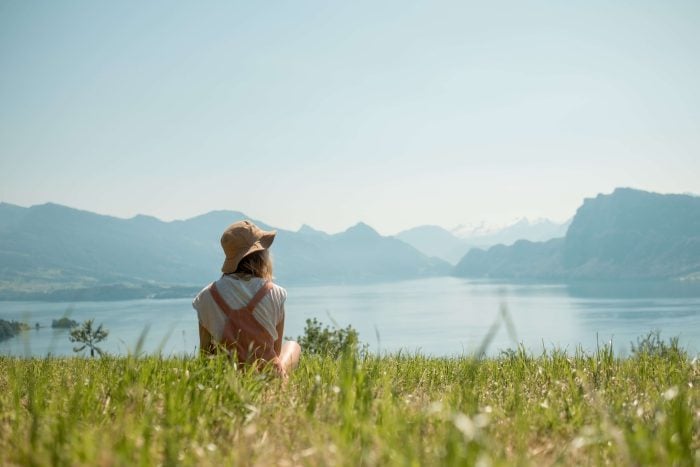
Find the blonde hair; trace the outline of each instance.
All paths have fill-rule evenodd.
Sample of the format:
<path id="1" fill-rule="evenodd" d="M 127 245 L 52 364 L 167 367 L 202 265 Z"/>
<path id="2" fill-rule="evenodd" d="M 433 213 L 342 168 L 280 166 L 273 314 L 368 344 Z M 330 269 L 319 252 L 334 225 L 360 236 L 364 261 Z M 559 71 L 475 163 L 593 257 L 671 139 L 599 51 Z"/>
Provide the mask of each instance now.
<path id="1" fill-rule="evenodd" d="M 273 280 L 273 268 L 271 255 L 267 249 L 260 250 L 247 255 L 241 259 L 234 274 L 251 277 L 257 277 L 269 280 Z"/>

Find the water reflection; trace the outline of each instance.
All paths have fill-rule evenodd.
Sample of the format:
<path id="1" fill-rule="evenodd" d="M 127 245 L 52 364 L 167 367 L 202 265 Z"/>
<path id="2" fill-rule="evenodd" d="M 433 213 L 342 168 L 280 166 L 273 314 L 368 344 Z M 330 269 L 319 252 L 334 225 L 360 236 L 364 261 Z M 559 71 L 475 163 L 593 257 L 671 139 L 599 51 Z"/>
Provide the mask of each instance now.
<path id="1" fill-rule="evenodd" d="M 687 281 L 670 280 L 666 281 L 644 281 L 632 282 L 628 281 L 588 282 L 580 282 L 570 283 L 566 285 L 567 292 L 571 297 L 588 298 L 626 298 L 630 299 L 651 298 L 687 298 L 700 297 L 700 281 Z"/>
<path id="2" fill-rule="evenodd" d="M 693 282 L 666 281 L 668 282 L 614 283 L 587 283 L 568 285 L 567 289 L 573 298 L 578 311 L 575 316 L 582 333 L 596 332 L 605 340 L 612 340 L 615 348 L 621 353 L 629 351 L 631 342 L 636 342 L 638 337 L 654 330 L 661 330 L 663 339 L 678 336 L 682 345 L 692 353 L 700 352 L 700 284 Z"/>

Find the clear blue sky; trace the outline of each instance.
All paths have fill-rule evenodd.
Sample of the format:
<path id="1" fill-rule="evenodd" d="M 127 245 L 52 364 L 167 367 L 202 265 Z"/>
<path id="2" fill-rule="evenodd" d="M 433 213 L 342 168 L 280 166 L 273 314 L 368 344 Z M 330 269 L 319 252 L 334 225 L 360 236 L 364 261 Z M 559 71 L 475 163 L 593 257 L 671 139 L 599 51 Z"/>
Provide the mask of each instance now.
<path id="1" fill-rule="evenodd" d="M 142 213 L 166 219 L 186 218 L 215 209 L 236 209 L 277 226 L 296 229 L 303 223 L 334 232 L 362 220 L 387 234 L 420 224 L 453 225 L 484 220 L 499 223 L 521 216 L 567 219 L 585 198 L 623 185 L 663 192 L 700 192 L 700 1 L 551 1 L 476 2 L 460 1 L 244 2 L 0 1 L 0 200 L 25 206 L 50 201 L 121 217 Z"/>

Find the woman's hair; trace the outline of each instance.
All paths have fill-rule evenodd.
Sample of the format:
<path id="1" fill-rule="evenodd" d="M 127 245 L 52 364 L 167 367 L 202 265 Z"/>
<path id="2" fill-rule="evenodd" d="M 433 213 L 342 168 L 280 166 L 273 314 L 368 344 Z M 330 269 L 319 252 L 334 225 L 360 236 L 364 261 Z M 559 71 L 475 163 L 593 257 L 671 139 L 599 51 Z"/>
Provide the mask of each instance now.
<path id="1" fill-rule="evenodd" d="M 272 281 L 273 275 L 273 271 L 271 255 L 267 249 L 263 250 L 260 250 L 245 256 L 239 263 L 237 268 L 234 274 L 257 277 Z"/>

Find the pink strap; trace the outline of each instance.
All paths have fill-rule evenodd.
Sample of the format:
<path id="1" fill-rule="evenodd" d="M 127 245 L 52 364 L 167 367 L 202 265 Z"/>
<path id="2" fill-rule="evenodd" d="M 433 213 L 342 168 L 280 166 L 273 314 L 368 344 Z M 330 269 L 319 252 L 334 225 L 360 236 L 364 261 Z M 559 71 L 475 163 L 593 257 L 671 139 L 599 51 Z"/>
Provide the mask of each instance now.
<path id="1" fill-rule="evenodd" d="M 251 300 L 246 307 L 251 314 L 255 308 L 268 292 L 272 289 L 273 285 L 270 281 L 266 281 L 256 294 Z"/>
<path id="2" fill-rule="evenodd" d="M 266 281 L 246 306 L 239 310 L 246 310 L 252 313 L 259 303 L 272 288 L 273 286 L 272 282 Z M 210 285 L 210 290 L 212 297 L 221 310 L 226 314 L 237 310 L 231 308 L 221 295 L 218 290 L 215 282 Z"/>

